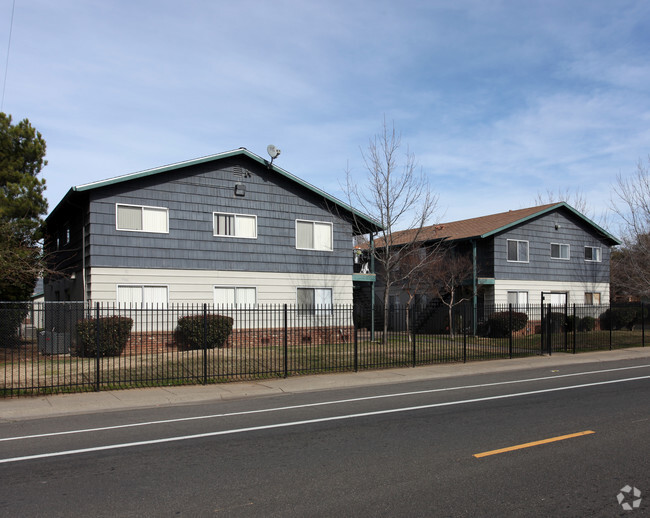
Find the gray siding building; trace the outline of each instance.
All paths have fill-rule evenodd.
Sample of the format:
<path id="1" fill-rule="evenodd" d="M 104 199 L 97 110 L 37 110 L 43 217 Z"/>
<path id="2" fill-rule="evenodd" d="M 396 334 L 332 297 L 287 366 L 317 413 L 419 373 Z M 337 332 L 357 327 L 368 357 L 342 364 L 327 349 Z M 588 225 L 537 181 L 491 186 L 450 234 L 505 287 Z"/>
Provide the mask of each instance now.
<path id="1" fill-rule="evenodd" d="M 46 219 L 46 249 L 51 261 L 51 269 L 62 273 L 47 277 L 45 284 L 45 300 L 75 300 L 130 304 L 207 303 L 226 304 L 352 304 L 353 270 L 352 239 L 354 235 L 378 231 L 379 225 L 371 219 L 317 188 L 245 149 L 236 150 L 101 181 L 73 187 Z"/>
<path id="2" fill-rule="evenodd" d="M 474 267 L 472 283 L 482 303 L 489 305 L 511 303 L 517 306 L 542 303 L 555 305 L 576 304 L 600 305 L 609 303 L 610 261 L 610 248 L 621 243 L 617 239 L 566 203 L 560 202 L 464 220 L 439 224 L 423 229 L 418 240 L 424 246 L 442 241 L 472 258 Z M 410 243 L 413 237 L 410 230 L 393 235 L 395 245 Z M 401 293 L 394 293 L 395 300 L 404 299 Z"/>

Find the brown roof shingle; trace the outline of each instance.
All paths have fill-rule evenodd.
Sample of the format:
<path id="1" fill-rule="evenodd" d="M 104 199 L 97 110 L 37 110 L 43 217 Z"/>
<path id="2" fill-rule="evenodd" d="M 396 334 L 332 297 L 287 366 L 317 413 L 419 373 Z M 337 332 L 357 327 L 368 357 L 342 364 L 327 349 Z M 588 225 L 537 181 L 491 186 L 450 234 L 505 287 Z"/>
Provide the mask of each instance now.
<path id="1" fill-rule="evenodd" d="M 480 217 L 434 225 L 421 228 L 416 241 L 421 242 L 440 239 L 459 240 L 482 236 L 513 224 L 517 222 L 547 211 L 557 206 L 567 206 L 563 203 L 553 203 L 549 204 L 504 212 Z M 392 237 L 393 245 L 401 245 L 411 243 L 418 232 L 417 228 L 409 230 L 393 232 Z M 383 239 L 379 237 L 376 241 L 377 246 L 382 246 Z"/>

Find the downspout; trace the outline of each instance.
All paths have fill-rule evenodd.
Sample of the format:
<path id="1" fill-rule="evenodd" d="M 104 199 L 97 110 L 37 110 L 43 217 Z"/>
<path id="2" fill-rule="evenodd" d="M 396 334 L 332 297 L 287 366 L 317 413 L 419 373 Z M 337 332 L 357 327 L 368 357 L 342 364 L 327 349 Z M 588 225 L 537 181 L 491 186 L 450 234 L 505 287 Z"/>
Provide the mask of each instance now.
<path id="1" fill-rule="evenodd" d="M 371 319 L 370 340 L 374 342 L 375 312 L 375 285 L 376 281 L 375 262 L 374 236 L 370 232 L 370 270 L 371 274 L 375 275 L 375 279 L 371 283 Z"/>
<path id="2" fill-rule="evenodd" d="M 476 336 L 477 332 L 477 286 L 478 281 L 477 278 L 477 249 L 476 240 L 472 240 L 472 266 L 473 264 L 472 283 L 473 293 L 472 298 L 473 320 L 473 335 Z"/>

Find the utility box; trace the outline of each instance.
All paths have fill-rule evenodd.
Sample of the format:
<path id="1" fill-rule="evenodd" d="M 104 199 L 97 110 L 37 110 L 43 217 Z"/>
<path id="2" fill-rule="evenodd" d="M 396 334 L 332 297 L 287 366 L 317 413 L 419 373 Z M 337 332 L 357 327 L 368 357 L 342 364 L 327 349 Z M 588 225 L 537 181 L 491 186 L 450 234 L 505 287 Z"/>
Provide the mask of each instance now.
<path id="1" fill-rule="evenodd" d="M 70 352 L 70 333 L 62 333 L 47 331 L 40 331 L 38 337 L 38 347 L 41 354 L 51 355 L 56 354 L 66 354 Z"/>

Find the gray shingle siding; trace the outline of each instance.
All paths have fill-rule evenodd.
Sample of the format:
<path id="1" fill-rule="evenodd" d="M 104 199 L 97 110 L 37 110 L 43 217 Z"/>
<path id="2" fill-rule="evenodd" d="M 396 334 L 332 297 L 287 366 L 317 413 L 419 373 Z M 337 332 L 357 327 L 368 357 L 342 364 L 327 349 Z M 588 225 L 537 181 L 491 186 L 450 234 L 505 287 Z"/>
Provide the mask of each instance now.
<path id="1" fill-rule="evenodd" d="M 231 159 L 111 185 L 91 191 L 89 195 L 91 263 L 92 267 L 121 267 L 253 271 L 294 273 L 352 274 L 351 238 L 352 224 L 328 209 L 322 199 L 300 186 L 252 161 L 236 161 Z M 117 203 L 165 207 L 169 215 L 169 234 L 117 231 L 115 223 L 115 208 Z M 295 240 L 295 219 L 333 222 L 334 239 L 332 252 L 297 250 Z M 257 215 L 257 239 L 234 238 L 213 236 L 213 211 Z M 235 183 L 246 185 L 245 197 L 234 196 Z M 249 177 L 236 177 L 234 168 L 241 166 Z"/>
<path id="2" fill-rule="evenodd" d="M 609 247 L 598 234 L 584 223 L 569 214 L 557 211 L 524 223 L 493 238 L 495 263 L 494 276 L 496 280 L 523 280 L 605 282 L 609 282 L 609 265 L 610 251 Z M 507 239 L 525 240 L 529 242 L 529 263 L 507 262 Z M 551 259 L 551 243 L 570 244 L 570 260 Z M 601 247 L 601 262 L 584 261 L 584 246 L 592 246 Z"/>

